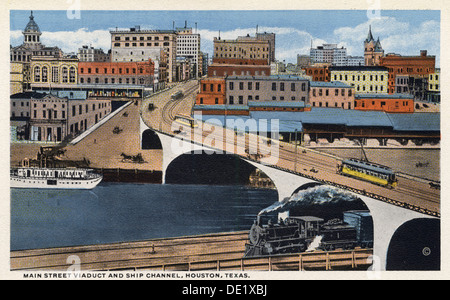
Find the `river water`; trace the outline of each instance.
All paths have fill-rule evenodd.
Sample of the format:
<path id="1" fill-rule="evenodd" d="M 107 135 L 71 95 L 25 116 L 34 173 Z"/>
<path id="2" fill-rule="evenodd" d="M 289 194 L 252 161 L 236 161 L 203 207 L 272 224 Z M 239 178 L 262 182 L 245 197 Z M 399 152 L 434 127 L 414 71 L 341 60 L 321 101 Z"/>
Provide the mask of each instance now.
<path id="1" fill-rule="evenodd" d="M 109 243 L 212 233 L 249 230 L 257 214 L 262 210 L 277 201 L 277 190 L 256 189 L 240 186 L 175 185 L 111 183 L 102 183 L 92 190 L 71 190 L 11 189 L 11 250 L 16 250 Z"/>

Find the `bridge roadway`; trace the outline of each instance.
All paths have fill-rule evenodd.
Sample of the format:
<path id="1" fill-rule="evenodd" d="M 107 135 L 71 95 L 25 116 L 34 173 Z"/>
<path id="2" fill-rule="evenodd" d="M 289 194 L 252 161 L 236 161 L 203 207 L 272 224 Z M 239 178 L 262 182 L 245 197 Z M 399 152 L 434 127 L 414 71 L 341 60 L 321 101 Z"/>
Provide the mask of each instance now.
<path id="1" fill-rule="evenodd" d="M 188 128 L 184 126 L 181 133 L 176 135 L 180 138 L 214 148 L 218 150 L 231 152 L 247 159 L 255 159 L 261 162 L 267 161 L 271 165 L 270 155 L 261 155 L 261 153 L 276 153 L 278 160 L 272 165 L 276 167 L 314 177 L 323 182 L 332 182 L 338 185 L 367 192 L 368 194 L 377 195 L 405 204 L 407 209 L 409 204 L 415 209 L 419 208 L 436 216 L 440 216 L 440 190 L 430 188 L 428 181 L 406 176 L 398 176 L 398 186 L 393 189 L 383 187 L 359 180 L 336 174 L 336 168 L 341 159 L 334 156 L 280 141 L 271 141 L 270 146 L 265 139 L 259 139 L 251 134 L 236 134 L 234 130 L 201 122 L 197 122 L 199 126 L 195 128 Z M 176 86 L 170 90 L 153 97 L 143 100 L 141 107 L 141 117 L 146 125 L 160 132 L 171 135 L 175 135 L 174 130 L 180 127 L 173 125 L 174 117 L 178 114 L 191 115 L 196 95 L 198 91 L 198 81 L 190 81 Z M 184 93 L 184 98 L 179 100 L 171 100 L 170 95 L 181 89 Z M 259 149 L 257 155 L 249 155 L 249 149 Z M 156 108 L 152 111 L 147 110 L 150 103 L 154 104 Z"/>

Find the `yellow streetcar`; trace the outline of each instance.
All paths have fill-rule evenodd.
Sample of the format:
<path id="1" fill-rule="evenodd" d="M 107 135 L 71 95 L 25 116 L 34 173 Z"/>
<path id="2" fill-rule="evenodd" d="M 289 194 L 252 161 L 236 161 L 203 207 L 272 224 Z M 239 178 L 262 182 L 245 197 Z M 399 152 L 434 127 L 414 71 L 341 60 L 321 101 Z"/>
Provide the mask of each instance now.
<path id="1" fill-rule="evenodd" d="M 349 159 L 343 160 L 341 164 L 337 166 L 337 173 L 348 176 L 370 182 L 379 185 L 392 188 L 397 187 L 398 181 L 394 171 L 388 167 L 382 165 L 371 163 L 371 162 L 354 159 Z"/>

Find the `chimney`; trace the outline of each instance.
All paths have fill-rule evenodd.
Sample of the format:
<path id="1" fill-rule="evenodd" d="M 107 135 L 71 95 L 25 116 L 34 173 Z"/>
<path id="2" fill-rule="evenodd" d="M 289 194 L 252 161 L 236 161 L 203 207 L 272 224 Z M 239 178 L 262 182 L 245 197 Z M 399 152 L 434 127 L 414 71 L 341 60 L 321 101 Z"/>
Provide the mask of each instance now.
<path id="1" fill-rule="evenodd" d="M 426 57 L 427 55 L 427 50 L 421 50 L 420 53 L 421 58 L 422 57 Z"/>

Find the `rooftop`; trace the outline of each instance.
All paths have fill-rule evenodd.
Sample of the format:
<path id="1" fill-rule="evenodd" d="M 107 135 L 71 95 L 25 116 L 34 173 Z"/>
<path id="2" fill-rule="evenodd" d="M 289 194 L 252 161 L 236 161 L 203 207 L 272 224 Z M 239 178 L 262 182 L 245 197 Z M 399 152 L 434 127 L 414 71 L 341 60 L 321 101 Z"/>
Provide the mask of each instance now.
<path id="1" fill-rule="evenodd" d="M 310 84 L 311 87 L 326 87 L 331 88 L 335 87 L 340 88 L 352 88 L 352 86 L 351 86 L 339 81 L 326 82 L 318 81 L 311 81 Z"/>
<path id="2" fill-rule="evenodd" d="M 292 75 L 278 75 L 258 76 L 250 76 L 246 75 L 242 76 L 233 75 L 226 78 L 229 80 L 272 80 L 270 81 L 277 80 L 300 81 L 309 81 L 309 79 L 305 77 L 298 76 Z"/>
<path id="3" fill-rule="evenodd" d="M 355 99 L 414 99 L 414 96 L 409 94 L 401 94 L 397 93 L 395 94 L 355 94 Z"/>
<path id="4" fill-rule="evenodd" d="M 329 68 L 330 71 L 386 71 L 387 73 L 388 69 L 387 67 L 379 66 L 334 66 Z"/>
<path id="5" fill-rule="evenodd" d="M 305 102 L 303 101 L 293 101 L 289 102 L 275 101 L 248 101 L 248 106 L 251 107 L 277 107 L 296 108 L 304 108 L 305 106 Z"/>

